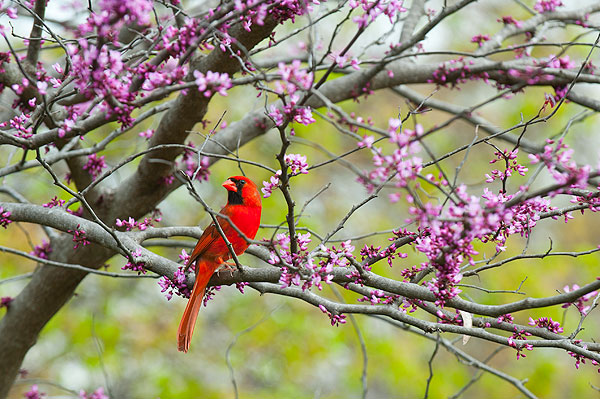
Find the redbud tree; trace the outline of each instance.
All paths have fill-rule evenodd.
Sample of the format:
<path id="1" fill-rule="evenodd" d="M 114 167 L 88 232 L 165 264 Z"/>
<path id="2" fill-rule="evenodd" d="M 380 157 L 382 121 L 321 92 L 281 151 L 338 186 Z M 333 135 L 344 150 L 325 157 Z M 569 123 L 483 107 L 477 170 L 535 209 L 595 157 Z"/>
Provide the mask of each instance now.
<path id="1" fill-rule="evenodd" d="M 330 330 L 347 330 L 359 337 L 356 383 L 342 388 L 344 379 L 331 375 L 326 395 L 430 395 L 447 368 L 435 360 L 444 355 L 471 376 L 439 394 L 456 397 L 476 391 L 480 376 L 530 399 L 548 393 L 518 364 L 553 363 L 551 380 L 572 369 L 585 376 L 585 393 L 598 389 L 591 378 L 600 367 L 597 306 L 600 290 L 596 211 L 600 210 L 600 166 L 595 122 L 600 106 L 597 98 L 600 4 L 593 1 L 360 0 L 338 1 L 296 0 L 209 1 L 151 0 L 119 1 L 4 0 L 1 5 L 0 87 L 3 103 L 0 127 L 0 220 L 4 270 L 0 269 L 0 398 L 5 398 L 26 372 L 25 355 L 36 345 L 44 345 L 44 328 L 80 300 L 82 280 L 109 281 L 123 292 L 143 284 L 149 296 L 188 297 L 195 276 L 182 268 L 190 247 L 203 231 L 195 225 L 215 217 L 226 193 L 218 186 L 226 177 L 245 173 L 261 187 L 264 209 L 260 234 L 233 270 L 213 275 L 198 323 L 218 323 L 219 313 L 209 313 L 214 297 L 226 303 L 238 294 L 219 287 L 233 286 L 244 295 L 240 310 L 264 306 L 267 297 L 293 304 L 299 323 L 316 324 L 323 342 Z M 391 352 L 423 349 L 408 366 L 415 375 L 406 379 L 369 360 L 382 357 L 375 332 L 394 338 Z M 173 316 L 161 328 L 170 332 L 169 353 L 174 357 L 177 316 L 184 302 L 160 300 Z M 97 384 L 78 394 L 85 398 L 119 397 L 113 387 Z M 244 390 L 227 356 L 232 385 L 219 392 Z M 309 377 L 298 389 L 309 396 L 322 389 Z M 26 397 L 41 397 L 47 387 L 29 384 Z M 153 397 L 158 393 L 130 388 L 130 395 Z M 489 363 L 501 351 L 507 355 L 501 364 Z M 204 344 L 198 335 L 189 356 Z M 95 296 L 108 295 L 97 282 Z M 104 321 L 118 327 L 118 317 Z M 391 374 L 396 383 L 383 382 Z"/>

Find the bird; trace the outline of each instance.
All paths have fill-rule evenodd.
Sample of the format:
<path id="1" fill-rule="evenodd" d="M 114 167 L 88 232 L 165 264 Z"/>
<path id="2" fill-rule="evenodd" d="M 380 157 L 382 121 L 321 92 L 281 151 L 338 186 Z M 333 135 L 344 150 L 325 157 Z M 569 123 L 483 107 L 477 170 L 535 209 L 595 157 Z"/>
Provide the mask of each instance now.
<path id="1" fill-rule="evenodd" d="M 208 282 L 215 271 L 223 264 L 232 257 L 229 249 L 213 221 L 204 231 L 186 263 L 186 270 L 195 263 L 195 269 L 196 279 L 178 329 L 178 350 L 182 352 L 188 352 L 195 324 Z M 229 178 L 221 185 L 228 191 L 228 202 L 218 213 L 229 218 L 218 216 L 216 218 L 225 236 L 233 248 L 236 255 L 240 255 L 248 248 L 249 244 L 245 238 L 238 233 L 231 223 L 248 239 L 254 239 L 259 229 L 262 209 L 260 193 L 255 183 L 245 176 L 234 176 Z"/>

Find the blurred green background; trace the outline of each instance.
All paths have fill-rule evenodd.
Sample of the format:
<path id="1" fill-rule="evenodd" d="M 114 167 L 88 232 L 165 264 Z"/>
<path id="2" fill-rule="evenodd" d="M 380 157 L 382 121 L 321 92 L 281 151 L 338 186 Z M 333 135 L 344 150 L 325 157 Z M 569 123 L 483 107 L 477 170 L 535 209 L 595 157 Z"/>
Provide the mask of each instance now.
<path id="1" fill-rule="evenodd" d="M 22 365 L 28 375 L 20 379 L 11 396 L 16 399 L 35 382 L 52 397 L 72 397 L 52 382 L 70 389 L 92 391 L 101 385 L 115 398 L 234 398 L 233 377 L 241 398 L 361 398 L 364 355 L 353 323 L 334 328 L 320 310 L 295 299 L 260 294 L 247 287 L 243 296 L 234 288 L 224 286 L 207 308 L 202 308 L 189 354 L 176 352 L 176 330 L 186 302 L 179 297 L 167 302 L 154 278 L 118 279 L 90 275 L 84 280 L 73 299 L 49 323 Z M 428 363 L 436 343 L 377 319 L 357 314 L 356 321 L 366 346 L 368 398 L 422 398 L 429 374 Z M 575 368 L 573 359 L 561 350 L 535 349 L 517 362 L 514 349 L 503 348 L 488 364 L 527 383 L 526 387 L 540 397 L 554 398 L 599 396 L 591 385 L 600 386 L 597 368 L 588 364 Z M 598 254 L 581 257 L 549 257 L 543 260 L 518 261 L 462 281 L 493 290 L 515 290 L 522 283 L 521 291 L 532 297 L 552 296 L 566 285 L 584 285 L 598 277 Z M 299 206 L 329 182 L 332 186 L 308 206 L 300 224 L 323 234 L 335 227 L 350 208 L 368 196 L 353 173 L 340 163 L 332 163 L 292 180 L 292 191 Z M 426 51 L 438 48 L 471 51 L 475 48 L 468 38 L 478 33 L 494 33 L 502 27 L 495 19 L 505 14 L 525 19 L 524 12 L 512 2 L 487 3 L 450 18 L 426 42 Z M 532 235 L 527 252 L 542 253 L 548 249 L 551 238 L 554 251 L 581 251 L 598 246 L 598 215 L 589 212 L 565 224 L 562 220 L 541 222 Z M 404 204 L 390 204 L 386 191 L 355 214 L 334 238 L 340 239 L 402 226 L 408 215 Z M 295 126 L 297 138 L 288 152 L 306 154 L 311 165 L 330 159 L 315 143 L 338 155 L 357 145 L 319 117 L 312 127 Z M 503 129 L 536 115 L 549 88 L 529 88 L 524 92 L 492 103 L 476 112 Z M 434 373 L 429 392 L 431 398 L 451 397 L 480 372 L 441 347 L 432 364 Z M 406 100 L 388 91 L 380 91 L 366 99 L 341 103 L 345 112 L 372 119 L 376 127 L 387 129 L 388 119 L 408 112 Z M 209 218 L 185 191 L 181 188 L 159 205 L 164 216 L 159 226 L 208 224 Z M 233 88 L 227 98 L 215 97 L 206 118 L 214 124 L 226 109 L 225 121 L 231 123 L 262 104 L 253 88 Z M 598 165 L 597 115 L 590 115 L 570 128 L 564 141 L 576 150 L 577 163 Z M 482 143 L 470 152 L 460 176 L 472 195 L 481 195 L 494 149 Z M 429 137 L 425 142 L 437 157 L 474 139 L 475 127 L 460 121 Z M 67 199 L 40 170 L 30 170 L 20 175 L 19 190 L 39 205 L 56 196 Z M 531 126 L 524 137 L 540 145 L 546 138 L 563 134 L 566 124 L 583 109 L 567 102 L 549 122 Z M 465 398 L 494 398 L 523 397 L 519 391 L 501 378 L 486 373 L 461 395 Z M 440 89 L 433 98 L 468 107 L 498 92 L 480 81 L 467 83 L 460 90 Z M 220 185 L 225 178 L 238 172 L 237 165 L 221 160 L 212 167 L 210 181 L 197 186 L 206 201 L 215 208 L 223 204 L 226 196 Z M 40 227 L 14 224 L 0 234 L 0 244 L 29 252 L 45 238 Z M 123 136 L 101 153 L 111 165 L 145 147 L 137 132 L 157 126 L 158 118 Z M 276 132 L 271 132 L 241 149 L 240 156 L 277 168 L 275 157 L 280 145 Z M 576 328 L 580 318 L 575 308 L 551 308 L 515 314 L 515 322 L 526 324 L 529 317 L 547 316 L 561 322 L 567 335 Z M 3 253 L 0 270 L 0 280 L 35 270 L 35 263 Z M 277 192 L 264 201 L 263 224 L 280 224 L 286 211 L 281 194 Z M 483 361 L 497 347 L 474 337 L 463 347 L 459 337 L 445 334 L 458 348 Z M 395 261 L 392 269 L 385 262 L 375 265 L 374 272 L 400 279 L 400 270 L 425 260 L 408 247 L 409 258 Z M 515 294 L 489 294 L 465 287 L 462 295 L 484 303 L 498 304 L 525 298 Z M 408 121 L 405 128 L 420 123 L 427 129 L 444 122 L 449 115 L 433 110 Z M 598 309 L 591 313 L 579 338 L 589 341 L 599 338 Z M 367 170 L 371 165 L 369 151 L 362 150 L 346 159 L 356 167 Z M 570 40 L 579 32 L 577 28 L 549 30 L 547 40 Z M 16 296 L 27 280 L 0 284 L 0 296 Z M 520 254 L 526 242 L 513 236 L 502 258 Z M 465 155 L 460 153 L 440 163 L 451 177 Z M 259 184 L 270 176 L 263 170 L 246 165 L 243 170 Z M 386 245 L 389 234 L 355 241 L 357 249 L 365 244 Z M 116 124 L 87 135 L 84 146 L 103 138 Z M 578 46 L 567 50 L 572 59 L 582 60 L 590 49 Z M 181 249 L 150 248 L 159 254 L 175 260 Z M 547 56 L 560 50 L 549 48 L 534 49 L 533 56 Z M 431 84 L 411 87 L 426 96 L 435 90 Z M 125 261 L 112 258 L 108 270 L 119 270 Z M 107 183 L 116 185 L 127 176 L 127 168 Z M 494 254 L 493 246 L 482 245 L 477 249 L 488 257 Z M 240 258 L 246 264 L 261 266 L 250 254 Z M 528 178 L 515 177 L 510 185 L 513 191 Z M 270 237 L 273 231 L 264 227 L 256 237 Z M 336 298 L 330 287 L 325 285 L 322 295 Z M 439 62 L 448 58 L 430 57 L 418 62 Z M 202 143 L 201 134 L 191 134 L 193 142 Z M 344 293 L 345 301 L 354 302 L 358 297 Z M 6 184 L 15 184 L 17 176 L 9 176 Z M 535 184 L 551 182 L 544 175 Z M 417 316 L 432 320 L 431 316 L 416 311 Z M 496 140 L 501 149 L 513 147 Z M 518 158 L 529 166 L 525 153 Z M 510 59 L 509 53 L 495 59 Z M 438 173 L 432 167 L 424 172 Z"/>

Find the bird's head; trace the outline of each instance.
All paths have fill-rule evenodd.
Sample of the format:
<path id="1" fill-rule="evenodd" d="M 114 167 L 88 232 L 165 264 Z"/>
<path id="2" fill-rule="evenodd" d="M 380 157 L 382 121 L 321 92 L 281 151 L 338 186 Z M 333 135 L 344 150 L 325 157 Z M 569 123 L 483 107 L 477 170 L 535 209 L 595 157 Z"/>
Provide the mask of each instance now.
<path id="1" fill-rule="evenodd" d="M 228 204 L 232 205 L 241 204 L 248 206 L 261 206 L 261 197 L 257 187 L 250 179 L 244 176 L 234 176 L 229 178 L 223 183 L 223 187 L 228 190 Z"/>

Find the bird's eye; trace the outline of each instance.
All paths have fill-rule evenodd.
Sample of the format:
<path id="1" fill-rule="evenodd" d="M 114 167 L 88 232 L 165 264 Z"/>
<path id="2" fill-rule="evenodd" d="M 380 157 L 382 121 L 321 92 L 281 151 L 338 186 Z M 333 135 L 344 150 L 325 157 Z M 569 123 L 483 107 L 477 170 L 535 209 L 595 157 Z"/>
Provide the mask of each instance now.
<path id="1" fill-rule="evenodd" d="M 246 181 L 244 180 L 240 180 L 240 184 L 242 185 L 246 184 Z"/>

